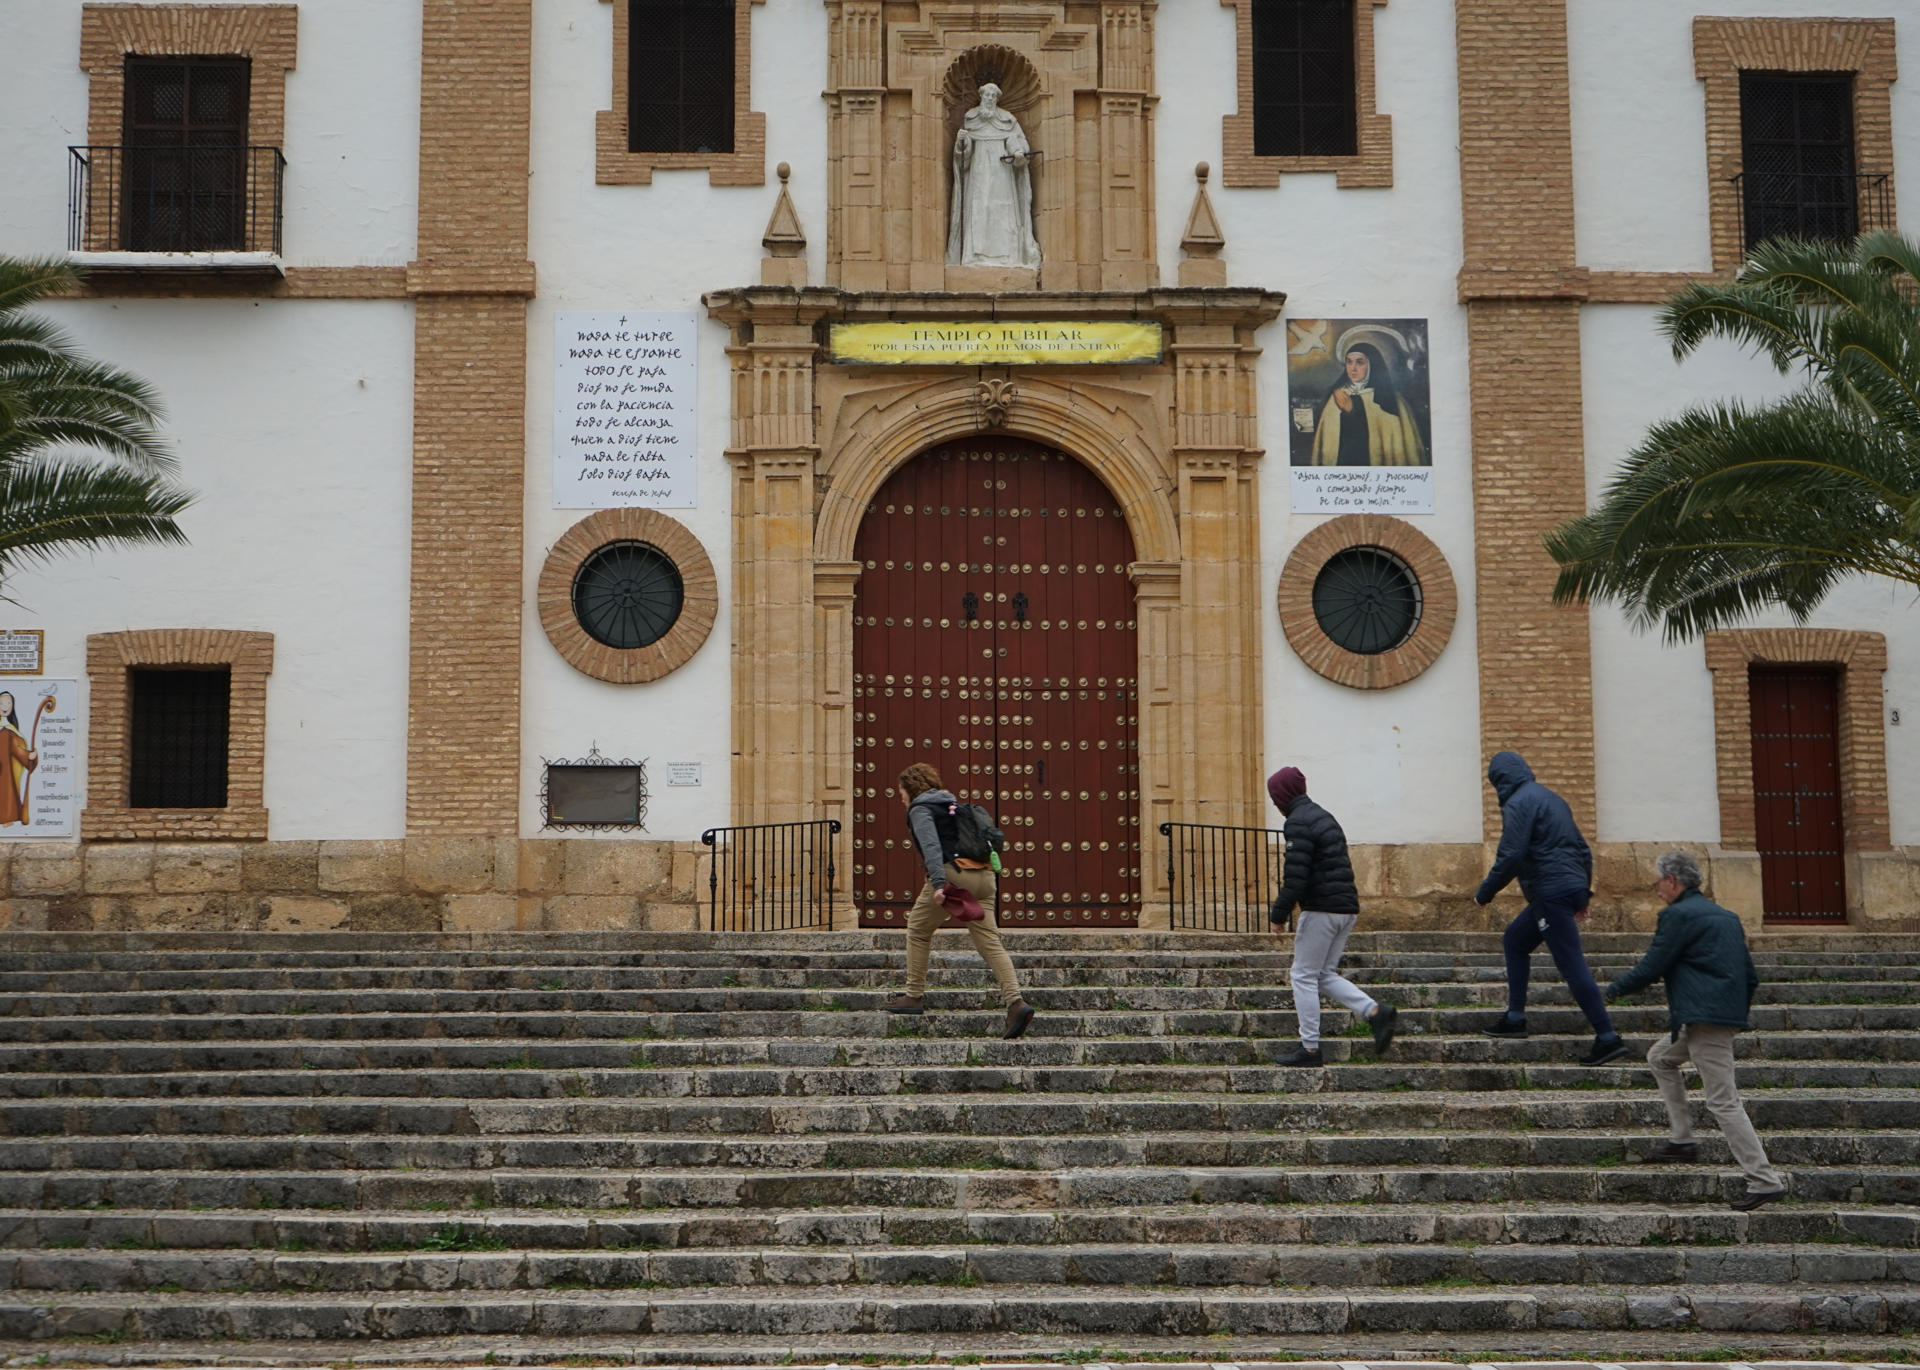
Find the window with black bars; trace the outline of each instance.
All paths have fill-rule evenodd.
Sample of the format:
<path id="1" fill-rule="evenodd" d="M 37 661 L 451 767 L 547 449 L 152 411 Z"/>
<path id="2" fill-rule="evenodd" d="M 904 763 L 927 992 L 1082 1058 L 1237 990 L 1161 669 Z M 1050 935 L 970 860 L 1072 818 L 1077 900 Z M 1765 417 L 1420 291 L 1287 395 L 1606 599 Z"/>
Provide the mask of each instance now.
<path id="1" fill-rule="evenodd" d="M 227 806 L 229 721 L 231 674 L 227 667 L 212 668 L 130 670 L 129 808 L 221 808 Z"/>
<path id="2" fill-rule="evenodd" d="M 1745 247 L 1750 251 L 1768 238 L 1784 235 L 1849 242 L 1859 231 L 1861 179 L 1856 173 L 1853 119 L 1853 76 L 1848 73 L 1740 73 L 1742 164 L 1739 185 Z"/>
<path id="3" fill-rule="evenodd" d="M 734 148 L 736 4 L 745 0 L 629 0 L 629 150 L 633 152 L 730 153 Z"/>
<path id="4" fill-rule="evenodd" d="M 123 188 L 127 251 L 206 251 L 238 249 L 244 244 L 250 63 L 246 58 L 164 58 L 127 56 L 125 68 L 124 137 L 126 148 Z"/>
<path id="5" fill-rule="evenodd" d="M 1355 35 L 1354 0 L 1252 0 L 1254 154 L 1261 156 L 1351 156 L 1357 153 Z"/>

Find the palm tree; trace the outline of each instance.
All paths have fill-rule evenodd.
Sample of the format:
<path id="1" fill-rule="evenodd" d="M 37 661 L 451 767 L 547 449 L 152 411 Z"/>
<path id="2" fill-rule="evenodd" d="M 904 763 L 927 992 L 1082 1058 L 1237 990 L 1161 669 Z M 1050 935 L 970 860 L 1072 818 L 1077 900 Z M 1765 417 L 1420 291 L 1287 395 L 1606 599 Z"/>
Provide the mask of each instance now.
<path id="1" fill-rule="evenodd" d="M 1803 389 L 1758 407 L 1730 401 L 1695 408 L 1653 427 L 1628 458 L 1595 510 L 1548 533 L 1545 545 L 1561 567 L 1554 590 L 1555 602 L 1615 601 L 1638 627 L 1663 626 L 1668 642 L 1685 641 L 1765 607 L 1782 607 L 1799 623 L 1844 576 L 1879 575 L 1920 587 L 1920 244 L 1877 231 L 1849 246 L 1777 239 L 1760 246 L 1730 284 L 1692 284 L 1666 302 L 1659 321 L 1679 360 L 1712 338 L 1731 339 L 1767 357 L 1782 374 L 1803 373 Z"/>
<path id="2" fill-rule="evenodd" d="M 0 256 L 0 590 L 18 564 L 49 560 L 66 549 L 117 543 L 186 543 L 174 518 L 192 498 L 169 480 L 175 462 L 158 433 L 159 398 L 145 382 L 117 368 L 84 357 L 48 320 L 22 312 L 32 303 L 70 291 L 80 279 L 70 266 L 55 260 L 25 260 Z M 95 460 L 60 452 L 62 448 L 91 448 Z"/>

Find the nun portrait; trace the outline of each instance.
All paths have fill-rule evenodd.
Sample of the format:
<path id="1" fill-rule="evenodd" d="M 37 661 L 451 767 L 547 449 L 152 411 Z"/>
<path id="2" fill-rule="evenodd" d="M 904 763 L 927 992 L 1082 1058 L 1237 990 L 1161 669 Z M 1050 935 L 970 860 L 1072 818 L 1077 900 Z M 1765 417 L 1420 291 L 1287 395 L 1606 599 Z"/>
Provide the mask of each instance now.
<path id="1" fill-rule="evenodd" d="M 1344 378 L 1325 401 L 1314 433 L 1311 464 L 1317 466 L 1418 466 L 1427 464 L 1426 450 L 1412 404 L 1396 385 L 1392 371 L 1380 348 L 1371 342 L 1354 342 L 1344 350 Z"/>

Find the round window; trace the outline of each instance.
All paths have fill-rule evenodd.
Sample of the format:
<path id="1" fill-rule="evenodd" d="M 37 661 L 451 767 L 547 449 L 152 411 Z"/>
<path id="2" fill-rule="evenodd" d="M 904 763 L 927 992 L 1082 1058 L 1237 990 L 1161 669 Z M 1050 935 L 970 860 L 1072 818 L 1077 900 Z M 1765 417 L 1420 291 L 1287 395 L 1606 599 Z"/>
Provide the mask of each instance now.
<path id="1" fill-rule="evenodd" d="M 572 609 L 579 624 L 596 642 L 627 651 L 648 646 L 666 636 L 680 616 L 684 599 L 683 580 L 673 560 L 654 546 L 640 541 L 617 541 L 598 548 L 581 565 L 572 583 Z"/>
<path id="2" fill-rule="evenodd" d="M 1312 585 L 1312 610 L 1321 630 L 1337 645 L 1360 656 L 1387 653 L 1407 642 L 1421 621 L 1422 597 L 1419 581 L 1405 560 L 1377 546 L 1358 546 L 1340 551 L 1326 561 Z"/>

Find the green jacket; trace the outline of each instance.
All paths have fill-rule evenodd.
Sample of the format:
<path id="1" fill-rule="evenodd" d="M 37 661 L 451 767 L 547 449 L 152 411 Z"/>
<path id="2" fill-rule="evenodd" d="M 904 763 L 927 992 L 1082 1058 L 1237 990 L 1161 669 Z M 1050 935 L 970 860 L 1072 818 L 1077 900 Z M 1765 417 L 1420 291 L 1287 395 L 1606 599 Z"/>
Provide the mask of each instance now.
<path id="1" fill-rule="evenodd" d="M 1661 911 L 1655 936 L 1640 962 L 1606 988 L 1608 999 L 1632 993 L 1664 977 L 1673 1033 L 1688 1024 L 1711 1024 L 1743 1029 L 1748 1026 L 1748 1011 L 1759 982 L 1738 917 L 1692 889 Z"/>

